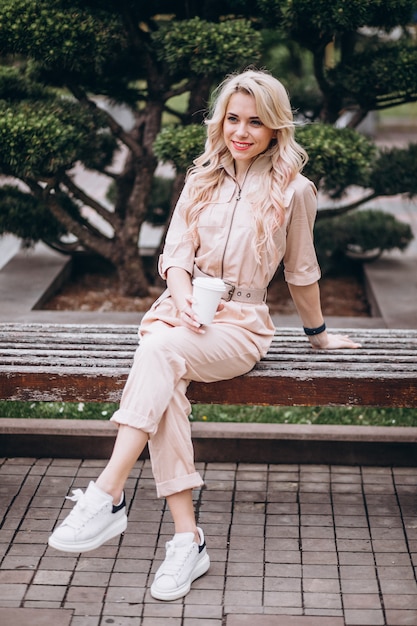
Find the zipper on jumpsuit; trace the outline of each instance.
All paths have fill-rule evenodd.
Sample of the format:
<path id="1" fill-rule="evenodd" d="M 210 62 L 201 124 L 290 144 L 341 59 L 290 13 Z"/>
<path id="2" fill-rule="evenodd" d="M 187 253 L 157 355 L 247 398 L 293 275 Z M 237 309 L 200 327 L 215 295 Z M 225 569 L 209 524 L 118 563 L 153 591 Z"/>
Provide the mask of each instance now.
<path id="1" fill-rule="evenodd" d="M 232 227 L 238 202 L 240 201 L 243 187 L 246 181 L 247 176 L 250 169 L 253 163 L 253 161 L 249 166 L 246 172 L 241 186 L 236 179 L 234 179 L 238 188 L 238 193 L 235 199 L 235 202 L 232 213 L 232 217 L 229 225 L 229 229 L 225 243 L 221 263 L 221 276 L 222 280 L 224 276 L 224 263 L 227 246 L 229 241 Z"/>

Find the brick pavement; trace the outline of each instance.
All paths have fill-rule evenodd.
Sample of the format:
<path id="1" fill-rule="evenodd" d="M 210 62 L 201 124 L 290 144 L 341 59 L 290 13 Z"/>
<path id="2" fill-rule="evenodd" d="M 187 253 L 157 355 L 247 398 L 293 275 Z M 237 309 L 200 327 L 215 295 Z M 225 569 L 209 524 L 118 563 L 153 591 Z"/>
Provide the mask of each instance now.
<path id="1" fill-rule="evenodd" d="M 0 460 L 1 525 L 0 538 L 0 625 L 5 626 L 49 626 L 54 623 L 64 626 L 417 626 L 417 468 L 395 468 L 305 465 L 198 464 L 207 485 L 195 493 L 195 506 L 205 533 L 212 564 L 210 572 L 194 583 L 186 598 L 168 604 L 151 599 L 148 586 L 164 553 L 164 543 L 172 534 L 172 523 L 163 501 L 156 499 L 149 461 L 138 462 L 127 484 L 126 494 L 130 505 L 128 529 L 123 537 L 83 556 L 58 552 L 46 546 L 47 538 L 58 518 L 73 504 L 62 499 L 73 488 L 85 488 L 89 480 L 96 477 L 104 461 L 60 459 L 18 459 Z"/>

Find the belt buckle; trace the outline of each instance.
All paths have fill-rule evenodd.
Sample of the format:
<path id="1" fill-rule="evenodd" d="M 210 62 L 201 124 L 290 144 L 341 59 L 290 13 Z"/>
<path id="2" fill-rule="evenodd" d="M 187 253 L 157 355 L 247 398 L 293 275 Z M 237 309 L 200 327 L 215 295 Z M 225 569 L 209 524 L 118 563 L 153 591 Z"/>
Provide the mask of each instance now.
<path id="1" fill-rule="evenodd" d="M 224 280 L 226 287 L 227 285 L 227 296 L 222 298 L 227 302 L 231 301 L 232 298 L 235 290 L 235 285 L 228 283 L 225 281 Z"/>

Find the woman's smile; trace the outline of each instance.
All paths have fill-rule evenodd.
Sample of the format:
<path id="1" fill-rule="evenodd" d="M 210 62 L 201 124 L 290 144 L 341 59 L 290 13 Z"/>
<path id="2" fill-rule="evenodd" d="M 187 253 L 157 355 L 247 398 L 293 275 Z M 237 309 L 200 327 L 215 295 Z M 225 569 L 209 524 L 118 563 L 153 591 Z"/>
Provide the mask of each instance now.
<path id="1" fill-rule="evenodd" d="M 250 148 L 252 144 L 250 143 L 246 143 L 234 141 L 232 141 L 233 144 L 236 150 L 243 151 L 244 151 Z"/>

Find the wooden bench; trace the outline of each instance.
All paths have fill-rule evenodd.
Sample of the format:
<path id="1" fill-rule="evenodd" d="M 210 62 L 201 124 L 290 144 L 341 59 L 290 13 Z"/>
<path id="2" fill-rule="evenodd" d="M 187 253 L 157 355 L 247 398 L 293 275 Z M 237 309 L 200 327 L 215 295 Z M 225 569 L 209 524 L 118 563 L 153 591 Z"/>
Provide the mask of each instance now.
<path id="1" fill-rule="evenodd" d="M 417 330 L 357 329 L 344 331 L 363 344 L 360 350 L 313 351 L 301 329 L 279 328 L 268 353 L 248 374 L 230 380 L 207 384 L 191 383 L 188 394 L 191 403 L 318 406 L 325 405 L 396 407 L 417 407 Z M 118 402 L 138 343 L 137 325 L 75 325 L 2 323 L 0 327 L 0 398 L 8 400 L 37 401 Z M 297 428 L 281 425 L 267 425 L 193 424 L 193 436 L 205 428 L 203 439 L 229 438 L 229 453 L 233 457 L 230 442 L 240 431 L 242 439 L 252 439 L 256 429 L 259 440 L 296 440 Z M 32 436 L 36 435 L 42 452 L 42 440 L 53 427 L 62 433 L 72 429 L 79 438 L 114 437 L 114 426 L 105 422 L 68 424 L 69 420 L 35 421 L 25 426 L 27 447 L 31 444 L 32 456 L 37 450 Z M 377 438 L 393 445 L 398 433 L 399 441 L 411 444 L 411 452 L 417 460 L 415 429 L 394 429 L 383 429 Z M 16 421 L 1 419 L 0 427 L 3 442 L 0 451 L 3 456 L 14 451 L 13 440 L 22 429 Z M 314 425 L 300 438 L 309 445 L 323 429 Z M 341 440 L 346 441 L 346 427 L 333 427 L 332 442 L 339 431 Z M 276 447 L 272 445 L 264 460 L 276 456 Z M 363 436 L 350 429 L 354 442 Z M 98 456 L 107 456 L 109 449 L 109 443 Z M 65 447 L 54 455 L 64 455 Z M 339 452 L 335 446 L 333 457 Z"/>

